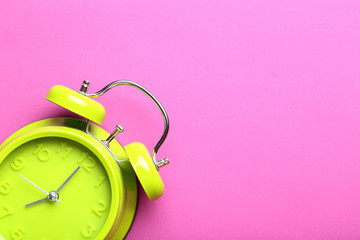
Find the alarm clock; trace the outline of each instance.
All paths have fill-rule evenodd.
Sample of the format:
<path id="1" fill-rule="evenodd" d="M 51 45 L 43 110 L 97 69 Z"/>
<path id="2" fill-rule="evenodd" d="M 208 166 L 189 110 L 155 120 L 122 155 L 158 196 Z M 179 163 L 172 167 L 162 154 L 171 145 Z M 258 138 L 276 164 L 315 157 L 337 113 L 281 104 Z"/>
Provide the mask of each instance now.
<path id="1" fill-rule="evenodd" d="M 127 234 L 134 220 L 138 202 L 138 181 L 151 201 L 158 199 L 164 193 L 164 184 L 158 172 L 159 168 L 169 164 L 168 159 L 156 160 L 156 154 L 167 136 L 169 128 L 169 120 L 166 111 L 155 96 L 142 86 L 134 82 L 126 80 L 119 80 L 108 85 L 101 90 L 92 94 L 87 93 L 90 82 L 84 81 L 79 91 L 75 91 L 63 86 L 58 85 L 51 88 L 47 94 L 46 99 L 79 115 L 81 119 L 65 117 L 44 119 L 30 124 L 17 131 L 2 143 L 0 147 L 0 240 L 34 240 L 123 239 Z M 105 109 L 101 104 L 93 99 L 102 95 L 112 88 L 121 85 L 127 85 L 137 88 L 147 95 L 157 106 L 162 114 L 164 121 L 164 130 L 162 136 L 150 154 L 145 146 L 138 142 L 130 144 L 124 147 L 115 139 L 116 135 L 124 131 L 122 125 L 116 125 L 114 130 L 111 134 L 100 127 L 105 117 Z"/>

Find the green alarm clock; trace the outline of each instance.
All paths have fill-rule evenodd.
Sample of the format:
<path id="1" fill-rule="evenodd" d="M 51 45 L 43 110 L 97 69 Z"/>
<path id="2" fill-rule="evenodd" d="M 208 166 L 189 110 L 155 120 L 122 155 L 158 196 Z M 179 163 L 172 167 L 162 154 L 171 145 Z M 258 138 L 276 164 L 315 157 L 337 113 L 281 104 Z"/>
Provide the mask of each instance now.
<path id="1" fill-rule="evenodd" d="M 52 87 L 47 94 L 46 99 L 67 109 L 85 118 L 85 120 L 73 118 L 53 118 L 41 120 L 30 124 L 20 129 L 3 142 L 0 148 L 0 240 L 36 240 L 121 239 L 125 238 L 134 220 L 138 201 L 138 181 L 152 202 L 157 199 L 164 193 L 164 184 L 158 172 L 159 168 L 168 164 L 167 158 L 156 161 L 156 154 L 168 134 L 169 124 L 167 113 L 155 96 L 139 84 L 126 80 L 120 80 L 112 83 L 94 94 L 87 94 L 89 82 L 84 80 L 80 91 L 75 91 L 59 85 Z M 150 155 L 145 146 L 140 143 L 133 143 L 123 147 L 114 137 L 123 130 L 123 126 L 117 125 L 113 133 L 109 133 L 100 127 L 105 117 L 105 108 L 92 98 L 100 96 L 112 88 L 120 85 L 128 85 L 137 88 L 150 97 L 160 110 L 164 120 L 164 130 L 161 138 Z"/>

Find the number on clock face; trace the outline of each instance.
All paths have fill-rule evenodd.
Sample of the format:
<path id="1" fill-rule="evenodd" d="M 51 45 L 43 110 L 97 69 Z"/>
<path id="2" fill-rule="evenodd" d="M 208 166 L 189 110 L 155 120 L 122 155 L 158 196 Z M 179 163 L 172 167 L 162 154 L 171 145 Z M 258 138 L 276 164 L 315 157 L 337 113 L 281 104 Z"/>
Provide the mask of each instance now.
<path id="1" fill-rule="evenodd" d="M 21 227 L 16 227 L 11 233 L 11 238 L 14 240 L 19 240 L 23 239 L 23 238 L 25 234 L 25 229 Z"/>
<path id="2" fill-rule="evenodd" d="M 80 144 L 68 139 L 51 137 L 53 138 L 42 138 L 30 141 L 18 147 L 3 159 L 0 163 L 0 235 L 7 239 L 19 240 L 24 239 L 50 239 L 54 240 L 71 239 L 94 239 L 106 222 L 111 203 L 111 188 L 107 174 L 100 160 L 88 149 Z M 58 193 L 59 202 L 53 202 L 45 198 L 49 197 L 44 193 L 56 192 L 63 183 L 64 185 Z M 28 207 L 24 206 L 39 200 L 43 200 Z M 78 172 L 73 171 L 79 166 Z"/>
<path id="3" fill-rule="evenodd" d="M 14 210 L 8 205 L 4 205 L 1 213 L 0 214 L 0 220 L 4 218 L 13 214 L 14 212 Z"/>
<path id="4" fill-rule="evenodd" d="M 19 157 L 18 157 L 14 158 L 14 159 L 11 165 L 11 168 L 16 171 L 19 171 L 23 169 L 25 165 L 25 160 L 24 162 L 23 158 Z"/>
<path id="5" fill-rule="evenodd" d="M 0 186 L 0 193 L 4 195 L 10 194 L 8 193 L 11 191 L 12 185 L 11 181 L 6 181 L 1 185 Z"/>

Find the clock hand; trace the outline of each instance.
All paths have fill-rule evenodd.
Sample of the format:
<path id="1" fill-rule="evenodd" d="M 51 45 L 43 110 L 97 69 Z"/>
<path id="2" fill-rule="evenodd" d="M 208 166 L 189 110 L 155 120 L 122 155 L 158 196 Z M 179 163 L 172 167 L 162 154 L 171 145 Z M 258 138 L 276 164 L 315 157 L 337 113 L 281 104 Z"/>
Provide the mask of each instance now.
<path id="1" fill-rule="evenodd" d="M 47 195 L 48 195 L 50 194 L 35 184 L 25 177 L 23 175 L 19 174 L 20 176 L 21 177 L 27 181 L 40 190 Z"/>
<path id="2" fill-rule="evenodd" d="M 56 192 L 52 192 L 48 193 L 36 185 L 26 178 L 24 176 L 20 175 L 22 177 L 29 182 L 42 191 L 46 194 L 48 195 L 48 197 L 28 204 L 24 206 L 29 207 L 39 203 L 49 200 L 50 201 L 56 201 L 60 203 L 60 202 L 58 199 L 57 201 L 58 193 L 66 184 L 76 173 L 81 167 L 82 166 L 80 166 L 76 168 L 76 169 L 66 180 L 59 188 Z"/>
<path id="3" fill-rule="evenodd" d="M 27 207 L 29 207 L 36 204 L 43 202 L 48 200 L 48 198 L 45 198 L 31 203 L 29 204 L 24 205 Z"/>
<path id="4" fill-rule="evenodd" d="M 76 169 L 66 180 L 59 188 L 56 192 L 57 194 L 67 183 L 77 172 L 81 167 L 82 166 L 78 166 Z"/>
<path id="5" fill-rule="evenodd" d="M 43 192 L 48 196 L 49 196 L 49 193 L 44 190 L 35 184 L 31 181 L 22 175 L 20 174 L 19 173 L 20 177 L 21 177 L 30 183 L 37 188 Z M 59 203 L 60 203 L 60 201 L 56 199 L 55 201 Z"/>

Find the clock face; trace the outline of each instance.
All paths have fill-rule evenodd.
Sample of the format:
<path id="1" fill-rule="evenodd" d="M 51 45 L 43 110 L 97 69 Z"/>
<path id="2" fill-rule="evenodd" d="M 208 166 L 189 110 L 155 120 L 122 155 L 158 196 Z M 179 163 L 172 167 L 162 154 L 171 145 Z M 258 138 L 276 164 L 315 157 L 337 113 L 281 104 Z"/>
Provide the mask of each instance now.
<path id="1" fill-rule="evenodd" d="M 87 147 L 70 139 L 58 137 L 44 137 L 29 141 L 17 147 L 0 162 L 0 240 L 9 240 L 32 239 L 46 240 L 95 239 L 106 224 L 111 206 L 112 201 L 111 188 L 109 177 L 102 163 Z"/>

